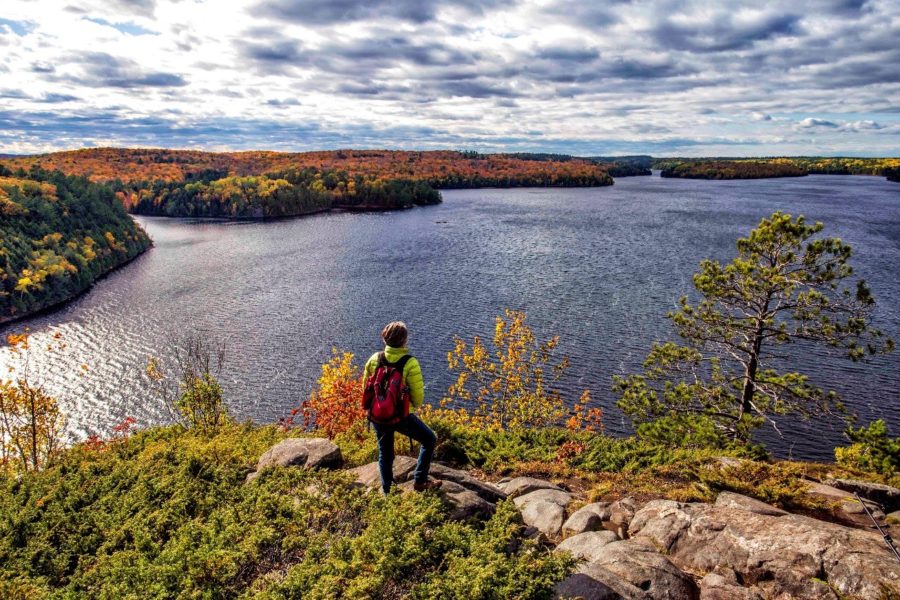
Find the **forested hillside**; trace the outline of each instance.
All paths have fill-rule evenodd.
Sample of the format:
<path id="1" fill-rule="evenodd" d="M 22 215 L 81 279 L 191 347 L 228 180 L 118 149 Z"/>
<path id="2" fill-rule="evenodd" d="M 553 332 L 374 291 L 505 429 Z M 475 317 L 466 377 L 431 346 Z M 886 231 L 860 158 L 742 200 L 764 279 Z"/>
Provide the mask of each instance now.
<path id="1" fill-rule="evenodd" d="M 469 152 L 439 151 L 422 152 L 377 150 L 373 151 L 347 150 L 300 153 L 254 152 L 215 153 L 179 150 L 100 148 L 15 158 L 4 161 L 12 168 L 29 168 L 35 165 L 89 178 L 95 182 L 109 182 L 127 208 L 136 213 L 175 216 L 267 217 L 298 215 L 334 207 L 356 209 L 390 209 L 441 202 L 437 189 L 491 187 L 603 186 L 613 184 L 607 167 L 593 161 L 570 157 L 540 158 Z"/>
<path id="2" fill-rule="evenodd" d="M 88 179 L 35 169 L 13 173 L 0 164 L 0 322 L 14 319 L 69 299 L 85 290 L 99 277 L 143 252 L 151 243 L 147 235 L 127 214 L 109 186 L 91 183 Z"/>

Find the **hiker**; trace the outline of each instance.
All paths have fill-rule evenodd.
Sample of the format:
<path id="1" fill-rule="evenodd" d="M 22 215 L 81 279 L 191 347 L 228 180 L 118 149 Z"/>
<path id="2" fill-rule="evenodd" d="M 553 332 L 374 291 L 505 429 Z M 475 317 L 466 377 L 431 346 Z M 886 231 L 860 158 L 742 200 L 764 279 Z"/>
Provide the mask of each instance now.
<path id="1" fill-rule="evenodd" d="M 379 466 L 383 491 L 387 495 L 393 482 L 394 434 L 398 432 L 420 443 L 420 450 L 413 478 L 415 491 L 423 491 L 440 487 L 441 481 L 429 481 L 428 474 L 437 438 L 433 431 L 409 410 L 422 406 L 424 396 L 424 381 L 418 361 L 407 352 L 408 329 L 405 323 L 397 321 L 386 325 L 381 333 L 385 346 L 384 351 L 375 353 L 366 363 L 364 371 L 365 377 L 363 406 L 375 431 L 379 450 Z"/>

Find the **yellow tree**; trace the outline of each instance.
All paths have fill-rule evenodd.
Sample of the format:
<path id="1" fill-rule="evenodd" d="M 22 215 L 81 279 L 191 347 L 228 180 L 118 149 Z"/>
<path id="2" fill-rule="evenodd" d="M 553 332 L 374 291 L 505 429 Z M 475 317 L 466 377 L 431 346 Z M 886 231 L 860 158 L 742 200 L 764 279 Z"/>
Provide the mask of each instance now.
<path id="1" fill-rule="evenodd" d="M 57 401 L 39 386 L 32 383 L 29 378 L 30 344 L 28 332 L 20 334 L 10 334 L 7 339 L 11 354 L 20 363 L 9 367 L 9 377 L 0 382 L 0 466 L 17 470 L 39 470 L 52 460 L 61 447 L 65 419 L 59 408 Z M 48 352 L 59 350 L 65 346 L 60 340 L 61 335 L 56 333 L 53 341 L 46 348 Z"/>
<path id="2" fill-rule="evenodd" d="M 477 335 L 470 345 L 464 340 L 456 337 L 453 350 L 447 353 L 449 367 L 458 377 L 441 403 L 442 407 L 451 407 L 455 402 L 472 408 L 472 422 L 480 427 L 497 430 L 552 426 L 561 424 L 567 412 L 560 392 L 552 387 L 570 365 L 568 359 L 553 360 L 559 340 L 558 335 L 543 342 L 538 342 L 532 330 L 526 323 L 525 312 L 506 309 L 503 316 L 496 317 L 491 349 Z"/>

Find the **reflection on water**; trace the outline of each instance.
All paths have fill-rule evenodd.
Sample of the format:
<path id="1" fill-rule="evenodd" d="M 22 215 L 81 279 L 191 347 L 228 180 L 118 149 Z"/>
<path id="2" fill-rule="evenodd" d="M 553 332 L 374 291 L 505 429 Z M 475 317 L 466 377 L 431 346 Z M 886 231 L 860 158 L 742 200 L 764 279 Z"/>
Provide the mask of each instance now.
<path id="1" fill-rule="evenodd" d="M 505 307 L 525 308 L 533 325 L 544 336 L 559 334 L 573 365 L 564 387 L 573 397 L 586 386 L 605 411 L 607 431 L 627 432 L 627 424 L 612 405 L 611 376 L 638 369 L 652 341 L 672 335 L 664 315 L 690 287 L 690 278 L 702 258 L 731 259 L 735 240 L 777 209 L 824 221 L 828 231 L 854 246 L 853 265 L 870 283 L 878 300 L 877 325 L 900 339 L 900 285 L 895 276 L 900 260 L 900 186 L 875 177 L 814 176 L 795 179 L 717 182 L 644 178 L 621 179 L 611 188 L 446 191 L 441 206 L 384 214 L 333 214 L 267 223 L 204 222 L 140 218 L 157 245 L 150 252 L 99 283 L 90 293 L 59 311 L 1 330 L 3 335 L 28 324 L 39 340 L 58 330 L 69 344 L 65 355 L 33 365 L 38 376 L 63 401 L 74 437 L 107 430 L 128 415 L 145 424 L 165 420 L 165 410 L 147 393 L 143 370 L 150 355 L 164 355 L 171 342 L 191 330 L 200 330 L 227 344 L 229 361 L 224 382 L 232 410 L 241 417 L 274 422 L 309 393 L 332 347 L 354 351 L 362 359 L 378 347 L 380 327 L 387 321 L 404 318 L 411 327 L 411 346 L 424 364 L 428 400 L 437 401 L 451 380 L 445 361 L 454 336 L 490 335 L 493 317 Z M 841 391 L 851 408 L 868 418 L 885 417 L 900 432 L 900 362 L 897 354 L 863 365 L 801 353 L 795 360 L 819 382 Z M 840 438 L 840 426 L 788 424 L 792 440 L 765 439 L 783 455 L 826 458 Z M 85 363 L 91 369 L 82 377 L 72 367 Z M 3 348 L 0 363 L 9 363 L 8 351 Z"/>

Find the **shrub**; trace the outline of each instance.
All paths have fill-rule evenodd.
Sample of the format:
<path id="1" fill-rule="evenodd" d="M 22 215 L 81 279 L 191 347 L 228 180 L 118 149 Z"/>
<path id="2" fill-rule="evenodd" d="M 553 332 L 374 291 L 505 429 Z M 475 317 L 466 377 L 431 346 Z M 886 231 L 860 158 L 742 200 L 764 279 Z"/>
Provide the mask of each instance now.
<path id="1" fill-rule="evenodd" d="M 836 461 L 842 466 L 891 476 L 897 474 L 900 469 L 900 437 L 889 438 L 886 423 L 880 419 L 873 422 L 868 426 L 858 428 L 848 427 L 846 434 L 852 443 L 850 446 L 835 448 Z"/>
<path id="2" fill-rule="evenodd" d="M 150 358 L 146 370 L 146 374 L 156 394 L 161 398 L 174 420 L 187 428 L 192 428 L 205 433 L 213 433 L 231 420 L 224 402 L 222 390 L 217 379 L 224 367 L 225 350 L 223 345 L 210 346 L 200 334 L 194 333 L 173 346 L 173 366 L 166 367 L 158 358 Z"/>
<path id="3" fill-rule="evenodd" d="M 122 441 L 115 452 L 98 452 L 80 444 L 63 452 L 55 464 L 39 472 L 28 472 L 20 478 L 0 477 L 0 596 L 15 598 L 125 598 L 295 598 L 435 597 L 434 590 L 446 590 L 444 598 L 542 598 L 566 572 L 568 561 L 543 552 L 524 539 L 515 509 L 500 505 L 496 517 L 481 525 L 448 521 L 445 502 L 436 494 L 392 494 L 386 498 L 355 488 L 346 472 L 284 468 L 268 469 L 250 484 L 244 482 L 250 464 L 284 435 L 278 428 L 228 424 L 211 436 L 178 426 L 143 430 Z M 465 594 L 467 573 L 477 585 L 478 594 Z"/>
<path id="4" fill-rule="evenodd" d="M 333 349 L 331 359 L 322 366 L 322 373 L 318 381 L 318 388 L 298 408 L 293 410 L 290 416 L 281 421 L 283 427 L 288 428 L 294 427 L 298 416 L 302 416 L 302 424 L 304 428 L 312 428 L 332 439 L 343 434 L 348 434 L 359 439 L 365 437 L 365 413 L 361 407 L 362 387 L 363 383 L 361 369 L 353 362 L 354 356 L 351 352 L 343 352 Z"/>
<path id="5" fill-rule="evenodd" d="M 451 385 L 436 414 L 493 431 L 547 427 L 561 424 L 567 412 L 560 393 L 551 387 L 564 373 L 569 363 L 566 358 L 556 361 L 553 356 L 559 341 L 557 336 L 539 344 L 526 321 L 526 313 L 507 309 L 503 315 L 495 319 L 495 330 L 490 350 L 477 335 L 471 344 L 460 338 L 455 339 L 454 349 L 448 353 L 448 364 L 451 371 L 457 373 L 456 382 Z M 462 405 L 453 411 L 452 405 Z"/>

